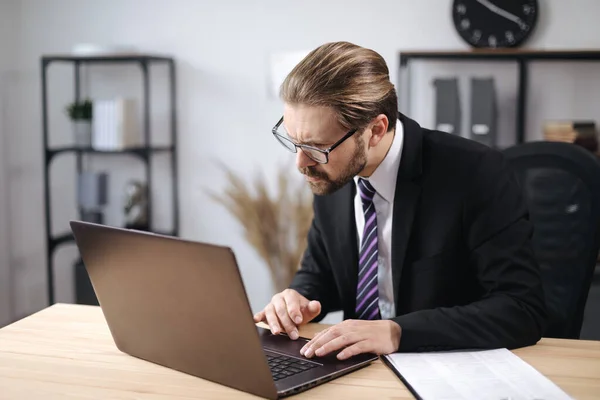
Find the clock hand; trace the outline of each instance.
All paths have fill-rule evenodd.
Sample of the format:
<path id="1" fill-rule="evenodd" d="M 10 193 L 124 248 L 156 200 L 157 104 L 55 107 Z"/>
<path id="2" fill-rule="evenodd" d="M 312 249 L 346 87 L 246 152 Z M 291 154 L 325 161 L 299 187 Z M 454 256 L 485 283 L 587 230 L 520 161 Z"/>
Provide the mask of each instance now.
<path id="1" fill-rule="evenodd" d="M 487 8 L 491 11 L 501 16 L 518 24 L 521 29 L 526 29 L 527 25 L 518 17 L 500 8 L 488 0 L 475 0 Z"/>

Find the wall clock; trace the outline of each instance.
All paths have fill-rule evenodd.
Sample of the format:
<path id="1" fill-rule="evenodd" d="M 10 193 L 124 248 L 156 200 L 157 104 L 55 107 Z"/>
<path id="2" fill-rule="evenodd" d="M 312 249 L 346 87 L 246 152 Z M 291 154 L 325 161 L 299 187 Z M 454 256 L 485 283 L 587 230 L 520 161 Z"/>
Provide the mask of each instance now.
<path id="1" fill-rule="evenodd" d="M 454 0 L 452 12 L 454 25 L 461 38 L 473 47 L 482 48 L 516 47 L 522 44 L 531 34 L 537 23 L 539 10 L 537 0 Z"/>

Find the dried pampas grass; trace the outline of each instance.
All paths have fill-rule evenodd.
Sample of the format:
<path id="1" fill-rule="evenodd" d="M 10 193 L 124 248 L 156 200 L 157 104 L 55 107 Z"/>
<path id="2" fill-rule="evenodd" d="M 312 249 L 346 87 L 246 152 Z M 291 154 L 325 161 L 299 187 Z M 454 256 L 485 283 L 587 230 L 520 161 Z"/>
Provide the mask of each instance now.
<path id="1" fill-rule="evenodd" d="M 277 188 L 275 196 L 270 195 L 264 178 L 261 173 L 256 175 L 251 185 L 247 184 L 246 180 L 224 165 L 227 183 L 223 194 L 210 193 L 210 197 L 224 206 L 239 222 L 243 226 L 246 240 L 251 244 L 268 266 L 276 292 L 280 292 L 289 286 L 294 275 L 298 269 L 306 246 L 307 236 L 313 217 L 312 194 L 305 184 L 291 185 L 289 172 L 279 169 L 277 180 Z"/>

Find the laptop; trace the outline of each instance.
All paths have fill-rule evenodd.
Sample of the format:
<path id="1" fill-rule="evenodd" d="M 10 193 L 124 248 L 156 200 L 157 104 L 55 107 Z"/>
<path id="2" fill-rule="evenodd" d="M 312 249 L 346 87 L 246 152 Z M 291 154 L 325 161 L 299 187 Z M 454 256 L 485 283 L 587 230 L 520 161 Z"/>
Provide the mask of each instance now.
<path id="1" fill-rule="evenodd" d="M 174 237 L 80 221 L 71 221 L 70 225 L 81 256 L 115 344 L 120 351 L 138 358 L 265 398 L 274 399 L 296 394 L 365 366 L 379 358 L 374 354 L 362 354 L 345 361 L 337 360 L 336 354 L 308 359 L 298 353 L 308 339 L 302 337 L 294 341 L 284 334 L 275 335 L 255 323 L 235 257 L 230 248 L 213 244 L 190 241 Z"/>

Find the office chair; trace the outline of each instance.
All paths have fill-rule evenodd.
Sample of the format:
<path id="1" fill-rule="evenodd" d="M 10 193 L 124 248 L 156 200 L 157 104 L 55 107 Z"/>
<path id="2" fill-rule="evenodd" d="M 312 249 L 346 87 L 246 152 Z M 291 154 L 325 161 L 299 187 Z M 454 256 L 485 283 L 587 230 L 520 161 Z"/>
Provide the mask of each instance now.
<path id="1" fill-rule="evenodd" d="M 530 217 L 534 227 L 533 242 L 534 251 L 540 266 L 549 318 L 544 337 L 579 339 L 586 303 L 598 256 L 600 232 L 600 162 L 591 152 L 573 144 L 561 142 L 543 142 L 539 141 L 517 145 L 504 150 L 510 166 L 515 172 L 529 207 Z"/>

